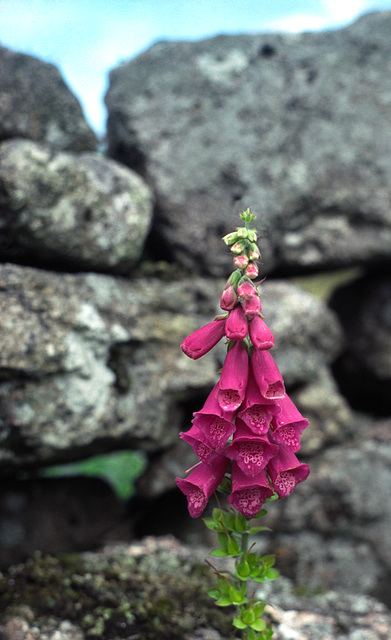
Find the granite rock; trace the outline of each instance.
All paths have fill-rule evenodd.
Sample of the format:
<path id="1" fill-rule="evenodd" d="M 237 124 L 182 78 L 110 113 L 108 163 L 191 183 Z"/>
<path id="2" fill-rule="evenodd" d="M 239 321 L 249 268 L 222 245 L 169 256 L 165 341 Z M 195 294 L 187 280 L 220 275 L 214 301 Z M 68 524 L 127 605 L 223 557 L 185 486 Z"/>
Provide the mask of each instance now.
<path id="1" fill-rule="evenodd" d="M 95 135 L 85 120 L 80 104 L 65 83 L 61 75 L 56 67 L 34 57 L 0 47 L 0 140 L 18 137 L 26 138 L 48 144 L 52 149 L 72 151 L 94 151 L 98 143 Z"/>

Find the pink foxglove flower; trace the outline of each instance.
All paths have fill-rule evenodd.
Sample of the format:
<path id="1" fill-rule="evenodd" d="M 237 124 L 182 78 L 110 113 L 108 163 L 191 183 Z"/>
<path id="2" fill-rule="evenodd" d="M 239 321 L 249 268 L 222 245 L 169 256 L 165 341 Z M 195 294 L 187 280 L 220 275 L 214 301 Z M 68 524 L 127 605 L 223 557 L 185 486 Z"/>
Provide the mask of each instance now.
<path id="1" fill-rule="evenodd" d="M 228 339 L 233 340 L 242 340 L 246 337 L 248 330 L 248 322 L 245 314 L 240 304 L 238 304 L 229 314 L 226 320 L 225 325 L 225 334 Z"/>
<path id="2" fill-rule="evenodd" d="M 228 285 L 224 290 L 220 300 L 220 305 L 221 309 L 228 311 L 232 310 L 236 305 L 238 300 L 238 296 L 233 285 Z"/>
<path id="3" fill-rule="evenodd" d="M 244 311 L 247 316 L 252 317 L 258 316 L 261 311 L 261 304 L 259 296 L 255 296 L 249 299 L 244 299 L 242 304 L 243 308 Z"/>
<path id="4" fill-rule="evenodd" d="M 196 518 L 200 516 L 204 510 L 211 495 L 216 491 L 222 480 L 227 469 L 229 462 L 222 454 L 219 458 L 214 461 L 213 467 L 203 463 L 199 464 L 186 479 L 177 478 L 176 480 L 178 487 L 184 494 L 187 497 L 189 513 L 192 518 Z"/>
<path id="5" fill-rule="evenodd" d="M 209 351 L 218 343 L 225 334 L 224 330 L 225 324 L 225 319 L 217 319 L 198 329 L 194 332 L 185 338 L 181 345 L 182 351 L 189 357 L 195 360 L 206 354 Z"/>
<path id="6" fill-rule="evenodd" d="M 248 379 L 249 360 L 246 348 L 241 341 L 237 341 L 227 354 L 222 369 L 219 384 L 219 390 L 217 395 L 218 401 L 222 409 L 226 411 L 235 411 L 241 404 L 244 398 Z"/>
<path id="7" fill-rule="evenodd" d="M 244 300 L 249 300 L 258 295 L 255 286 L 248 280 L 244 280 L 243 282 L 239 283 L 238 290 L 237 289 L 238 296 Z"/>
<path id="8" fill-rule="evenodd" d="M 238 416 L 256 435 L 263 435 L 268 432 L 272 418 L 280 412 L 280 408 L 276 401 L 267 399 L 262 396 L 250 370 L 248 382 L 246 390 L 245 398 Z"/>
<path id="9" fill-rule="evenodd" d="M 308 465 L 304 463 L 300 463 L 295 454 L 282 445 L 280 445 L 277 455 L 268 462 L 267 469 L 273 487 L 280 499 L 289 495 L 295 488 L 298 483 L 303 481 L 308 477 L 310 470 Z"/>
<path id="10" fill-rule="evenodd" d="M 252 262 L 250 262 L 247 266 L 244 271 L 245 276 L 246 276 L 251 279 L 254 279 L 258 277 L 259 272 L 258 268 L 256 264 Z"/>
<path id="11" fill-rule="evenodd" d="M 193 425 L 187 432 L 180 433 L 180 437 L 192 447 L 194 452 L 202 462 L 212 465 L 218 456 L 219 455 L 210 445 L 204 432 L 200 430 L 197 426 Z"/>
<path id="12" fill-rule="evenodd" d="M 223 450 L 228 440 L 235 430 L 233 419 L 235 411 L 225 411 L 220 405 L 217 398 L 219 391 L 219 383 L 217 383 L 209 395 L 202 409 L 194 414 L 193 425 L 203 432 L 206 437 L 206 442 L 215 450 L 219 452 Z"/>
<path id="13" fill-rule="evenodd" d="M 286 393 L 285 396 L 277 401 L 280 411 L 273 419 L 272 424 L 271 440 L 276 443 L 284 445 L 288 449 L 294 452 L 300 451 L 300 436 L 309 423 L 307 419 L 303 417 L 289 396 Z"/>
<path id="14" fill-rule="evenodd" d="M 241 254 L 234 257 L 233 261 L 236 268 L 241 270 L 246 268 L 249 262 L 248 258 L 245 254 Z"/>
<path id="15" fill-rule="evenodd" d="M 274 338 L 273 334 L 267 325 L 264 321 L 260 316 L 255 316 L 257 317 L 253 317 L 249 323 L 249 334 L 251 341 L 255 348 L 260 349 L 267 350 L 274 346 Z"/>
<path id="16" fill-rule="evenodd" d="M 254 476 L 264 469 L 271 458 L 277 455 L 279 448 L 277 445 L 270 443 L 266 435 L 262 436 L 256 436 L 238 417 L 236 420 L 236 431 L 232 442 L 224 451 L 225 455 L 232 460 L 236 460 L 238 465 L 243 472 L 250 476 Z"/>
<path id="17" fill-rule="evenodd" d="M 265 398 L 272 399 L 277 399 L 282 398 L 285 394 L 285 388 L 283 380 L 276 363 L 268 350 L 262 350 L 254 348 L 251 357 L 251 368 L 256 382 L 261 393 Z"/>
<path id="18" fill-rule="evenodd" d="M 231 495 L 227 498 L 227 502 L 235 507 L 244 517 L 249 518 L 255 517 L 259 512 L 265 500 L 273 496 L 273 491 L 269 486 L 265 470 L 260 471 L 259 473 L 251 477 L 244 473 L 234 461 L 232 464 L 232 490 Z"/>

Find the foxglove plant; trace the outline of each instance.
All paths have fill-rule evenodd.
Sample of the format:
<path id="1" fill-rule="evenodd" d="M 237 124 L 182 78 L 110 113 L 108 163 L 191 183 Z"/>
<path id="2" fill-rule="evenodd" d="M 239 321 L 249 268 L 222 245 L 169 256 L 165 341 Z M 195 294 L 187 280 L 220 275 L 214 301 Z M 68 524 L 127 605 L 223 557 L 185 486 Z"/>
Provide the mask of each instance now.
<path id="1" fill-rule="evenodd" d="M 254 525 L 250 520 L 266 515 L 263 505 L 266 501 L 287 497 L 298 484 L 306 479 L 309 473 L 308 465 L 299 461 L 295 454 L 300 450 L 300 436 L 308 423 L 286 393 L 283 378 L 269 350 L 274 346 L 274 338 L 261 313 L 261 302 L 257 284 L 259 252 L 257 245 L 257 231 L 249 227 L 257 217 L 248 209 L 239 216 L 245 224 L 223 238 L 224 243 L 230 248 L 236 270 L 229 276 L 220 300 L 220 308 L 226 312 L 185 338 L 181 346 L 184 353 L 195 360 L 207 353 L 225 337 L 227 344 L 227 353 L 218 382 L 199 411 L 195 412 L 191 428 L 180 435 L 192 448 L 199 461 L 184 480 L 177 477 L 177 485 L 187 498 L 189 514 L 194 518 L 201 516 L 210 498 L 218 489 L 227 495 L 228 510 L 223 510 L 219 505 L 205 521 L 207 527 L 216 532 L 220 546 L 210 553 L 216 556 L 232 557 L 236 560 L 234 572 L 217 572 L 216 586 L 208 591 L 219 606 L 235 605 L 238 609 L 233 621 L 235 628 L 242 631 L 242 640 L 271 640 L 274 631 L 262 617 L 266 603 L 248 594 L 248 580 L 262 582 L 275 579 L 280 575 L 273 567 L 275 559 L 273 555 L 261 556 L 249 547 L 249 536 L 268 528 Z"/>

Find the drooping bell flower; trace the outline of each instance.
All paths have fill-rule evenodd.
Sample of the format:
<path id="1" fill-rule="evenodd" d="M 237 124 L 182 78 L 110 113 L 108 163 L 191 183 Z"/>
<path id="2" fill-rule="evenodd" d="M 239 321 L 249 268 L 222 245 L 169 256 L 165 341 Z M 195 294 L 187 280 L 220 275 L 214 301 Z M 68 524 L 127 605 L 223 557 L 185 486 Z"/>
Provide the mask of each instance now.
<path id="1" fill-rule="evenodd" d="M 248 379 L 249 361 L 248 354 L 243 342 L 237 341 L 228 352 L 223 364 L 220 380 L 218 384 L 219 390 L 217 395 L 218 401 L 222 409 L 226 411 L 235 411 L 241 404 L 244 398 Z"/>
<path id="2" fill-rule="evenodd" d="M 228 440 L 235 430 L 235 425 L 233 422 L 235 411 L 225 411 L 221 406 L 217 398 L 219 391 L 219 383 L 217 383 L 209 395 L 201 410 L 194 413 L 193 424 L 206 436 L 206 441 L 212 449 L 218 452 L 222 451 Z"/>
<path id="3" fill-rule="evenodd" d="M 300 463 L 294 453 L 282 445 L 280 445 L 277 455 L 270 460 L 267 465 L 267 470 L 271 480 L 272 486 L 281 499 L 292 493 L 298 483 L 303 481 L 308 477 L 310 470 L 309 466 L 304 463 Z"/>
<path id="4" fill-rule="evenodd" d="M 267 350 L 274 346 L 274 337 L 272 332 L 264 321 L 260 316 L 256 316 L 251 319 L 249 323 L 249 334 L 251 341 L 255 348 L 265 350 Z"/>
<path id="5" fill-rule="evenodd" d="M 237 304 L 233 310 L 231 310 L 225 323 L 225 333 L 226 337 L 230 340 L 242 340 L 246 337 L 248 330 L 248 322 L 245 314 L 240 304 Z"/>
<path id="6" fill-rule="evenodd" d="M 200 328 L 185 338 L 181 345 L 182 351 L 189 357 L 195 360 L 206 354 L 208 352 L 218 343 L 225 334 L 224 330 L 225 324 L 225 318 L 221 319 L 217 319 Z"/>
<path id="7" fill-rule="evenodd" d="M 300 451 L 300 437 L 303 431 L 309 424 L 308 420 L 304 418 L 288 395 L 286 393 L 285 396 L 277 401 L 280 411 L 273 419 L 272 424 L 272 429 L 270 437 L 273 442 L 284 445 L 288 449 L 294 452 Z"/>
<path id="8" fill-rule="evenodd" d="M 277 455 L 279 447 L 269 442 L 267 435 L 257 436 L 246 426 L 244 422 L 237 418 L 236 421 L 236 431 L 232 442 L 224 451 L 225 455 L 231 460 L 235 460 L 242 471 L 249 476 L 254 476 L 264 469 L 271 458 Z"/>
<path id="9" fill-rule="evenodd" d="M 200 516 L 204 510 L 210 497 L 217 489 L 221 482 L 228 467 L 229 462 L 225 456 L 221 455 L 214 461 L 213 466 L 211 466 L 201 462 L 191 473 L 186 479 L 176 478 L 177 485 L 187 498 L 189 514 L 192 518 L 196 518 Z"/>
<path id="10" fill-rule="evenodd" d="M 246 391 L 245 398 L 238 416 L 256 435 L 263 435 L 268 432 L 273 416 L 275 416 L 280 412 L 280 408 L 276 401 L 265 398 L 262 396 L 258 387 L 250 370 Z"/>
<path id="11" fill-rule="evenodd" d="M 194 452 L 202 462 L 212 465 L 219 454 L 212 448 L 204 432 L 200 430 L 197 426 L 193 425 L 187 432 L 181 432 L 180 437 L 192 447 Z"/>
<path id="12" fill-rule="evenodd" d="M 261 311 L 261 303 L 258 295 L 248 299 L 244 299 L 242 303 L 243 310 L 248 317 L 254 317 L 258 316 Z"/>
<path id="13" fill-rule="evenodd" d="M 269 485 L 265 470 L 263 470 L 253 476 L 249 476 L 243 472 L 237 464 L 233 461 L 231 470 L 232 476 L 232 490 L 230 495 L 227 499 L 228 503 L 233 505 L 245 518 L 254 518 L 259 512 L 265 500 L 273 496 L 273 491 Z"/>
<path id="14" fill-rule="evenodd" d="M 262 395 L 266 398 L 273 399 L 277 399 L 282 398 L 285 394 L 285 386 L 280 372 L 274 360 L 269 351 L 254 348 L 251 357 L 251 367 L 254 378 Z"/>

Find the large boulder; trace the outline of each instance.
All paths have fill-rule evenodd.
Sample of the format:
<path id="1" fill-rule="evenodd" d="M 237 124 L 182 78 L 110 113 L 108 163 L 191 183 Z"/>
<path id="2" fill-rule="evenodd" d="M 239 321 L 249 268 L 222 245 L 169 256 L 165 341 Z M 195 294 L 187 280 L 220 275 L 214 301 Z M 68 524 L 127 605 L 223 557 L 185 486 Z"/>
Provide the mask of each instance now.
<path id="1" fill-rule="evenodd" d="M 268 269 L 297 271 L 389 260 L 391 255 L 391 183 L 390 76 L 384 71 L 391 63 L 391 11 L 366 15 L 343 30 L 295 35 L 274 34 L 221 36 L 195 43 L 182 42 L 158 43 L 141 55 L 111 71 L 107 96 L 109 154 L 143 174 L 157 194 L 157 215 L 153 234 L 160 251 L 190 269 L 224 275 L 230 260 L 218 247 L 218 239 L 231 224 L 237 211 L 251 206 L 259 216 L 258 225 L 265 237 L 260 241 Z M 204 256 L 216 256 L 211 266 Z"/>
<path id="2" fill-rule="evenodd" d="M 0 238 L 8 260 L 20 260 L 34 264 L 49 264 L 55 268 L 80 269 L 126 273 L 139 260 L 151 225 L 153 206 L 153 199 L 150 189 L 136 173 L 96 152 L 75 153 L 55 152 L 48 147 L 31 141 L 18 139 L 0 143 Z"/>
<path id="3" fill-rule="evenodd" d="M 0 46 L 0 140 L 18 137 L 27 138 L 48 144 L 54 149 L 78 151 L 96 150 L 97 138 L 85 120 L 80 104 L 68 88 L 56 67 L 43 61 L 22 53 L 14 52 Z"/>
<path id="4" fill-rule="evenodd" d="M 179 345 L 185 336 L 214 317 L 223 282 L 198 278 L 164 281 L 155 278 L 127 280 L 96 274 L 61 274 L 12 265 L 0 265 L 0 361 L 2 376 L 0 387 L 2 446 L 1 450 L 2 470 L 25 465 L 35 466 L 112 448 L 131 447 L 153 451 L 159 451 L 172 445 L 217 379 L 225 351 L 223 343 L 196 363 L 180 352 Z M 289 384 L 306 388 L 339 352 L 341 335 L 336 318 L 323 304 L 292 285 L 269 282 L 262 285 L 265 300 L 263 310 L 267 318 L 269 302 L 276 300 L 275 319 L 270 326 L 285 326 L 287 341 L 274 354 L 283 374 L 289 372 Z M 347 418 L 326 406 L 325 417 L 333 416 L 340 430 Z M 295 309 L 306 309 L 303 322 L 287 322 L 287 313 L 294 317 Z M 310 420 L 312 411 L 319 413 L 319 402 L 316 397 L 307 406 Z M 285 351 L 295 344 L 288 359 Z"/>

